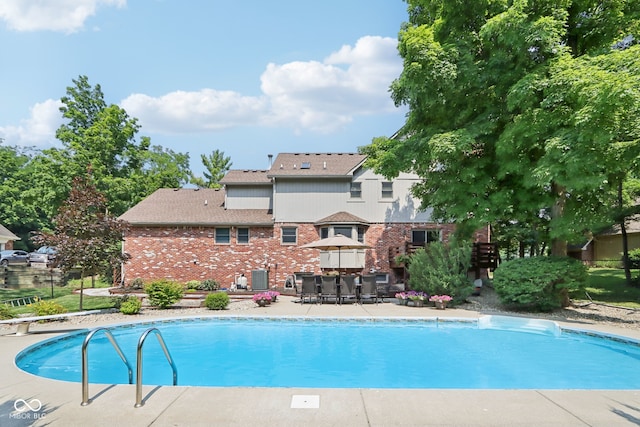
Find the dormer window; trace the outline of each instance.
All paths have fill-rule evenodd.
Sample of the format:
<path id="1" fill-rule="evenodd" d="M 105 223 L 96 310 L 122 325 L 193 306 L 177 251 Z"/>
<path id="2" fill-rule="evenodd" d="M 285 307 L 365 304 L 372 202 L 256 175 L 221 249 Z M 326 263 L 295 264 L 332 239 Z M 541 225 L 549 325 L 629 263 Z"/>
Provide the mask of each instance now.
<path id="1" fill-rule="evenodd" d="M 301 169 L 310 169 L 311 165 L 311 163 L 309 162 L 302 162 L 300 168 Z"/>

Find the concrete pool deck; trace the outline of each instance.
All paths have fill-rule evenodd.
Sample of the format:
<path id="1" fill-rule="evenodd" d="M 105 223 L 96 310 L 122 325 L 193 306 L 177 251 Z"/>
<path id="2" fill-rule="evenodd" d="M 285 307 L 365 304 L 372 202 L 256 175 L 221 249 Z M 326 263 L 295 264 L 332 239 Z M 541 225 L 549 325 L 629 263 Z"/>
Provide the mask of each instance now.
<path id="1" fill-rule="evenodd" d="M 338 426 L 342 427 L 377 426 L 640 426 L 640 390 L 468 390 L 446 389 L 336 389 L 279 388 L 215 388 L 180 386 L 143 386 L 144 406 L 135 409 L 135 385 L 89 384 L 90 405 L 82 406 L 82 385 L 37 377 L 19 370 L 14 363 L 16 354 L 31 344 L 75 330 L 121 323 L 121 321 L 98 321 L 86 321 L 79 325 L 62 322 L 32 325 L 30 335 L 14 336 L 15 328 L 0 330 L 0 427 L 45 426 L 293 426 Z M 441 317 L 478 318 L 481 314 L 467 310 L 402 307 L 388 302 L 379 304 L 318 305 L 294 303 L 292 297 L 280 296 L 281 301 L 268 307 L 237 311 L 211 312 L 212 315 L 344 317 Z M 640 339 L 640 330 L 624 329 L 601 324 L 560 322 L 561 325 Z M 144 320 L 133 316 L 132 321 Z M 487 365 L 488 370 L 498 368 Z"/>

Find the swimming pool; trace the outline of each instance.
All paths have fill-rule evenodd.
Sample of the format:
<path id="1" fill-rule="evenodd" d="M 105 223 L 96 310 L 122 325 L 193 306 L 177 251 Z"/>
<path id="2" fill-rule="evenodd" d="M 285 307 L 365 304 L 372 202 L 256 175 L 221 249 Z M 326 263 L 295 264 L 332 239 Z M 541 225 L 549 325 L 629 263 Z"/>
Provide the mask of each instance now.
<path id="1" fill-rule="evenodd" d="M 130 362 L 135 364 L 137 342 L 141 334 L 152 326 L 160 330 L 178 368 L 178 385 L 210 386 L 346 388 L 451 388 L 474 389 L 640 389 L 640 342 L 626 338 L 596 335 L 587 331 L 561 329 L 553 322 L 497 316 L 486 316 L 477 320 L 453 319 L 343 318 L 223 317 L 210 316 L 116 326 L 110 329 Z M 59 380 L 81 382 L 81 347 L 88 330 L 44 341 L 28 348 L 17 355 L 16 364 L 19 368 L 36 375 Z M 97 334 L 89 345 L 89 380 L 93 383 L 128 383 L 127 369 L 104 334 Z M 172 373 L 157 341 L 152 338 L 145 342 L 143 383 L 147 385 L 171 385 Z"/>

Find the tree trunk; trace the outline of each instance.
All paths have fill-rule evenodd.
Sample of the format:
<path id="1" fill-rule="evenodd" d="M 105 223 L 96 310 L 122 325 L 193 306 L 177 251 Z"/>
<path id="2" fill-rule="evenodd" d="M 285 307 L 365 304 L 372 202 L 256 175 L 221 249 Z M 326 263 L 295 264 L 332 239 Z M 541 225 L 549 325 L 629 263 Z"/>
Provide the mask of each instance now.
<path id="1" fill-rule="evenodd" d="M 566 192 L 564 187 L 553 182 L 551 190 L 555 197 L 555 201 L 551 209 L 551 221 L 561 218 L 564 212 Z M 551 246 L 551 256 L 567 256 L 567 241 L 556 237 L 552 239 Z"/>
<path id="2" fill-rule="evenodd" d="M 81 282 L 80 293 L 79 306 L 79 310 L 82 311 L 83 309 L 83 297 L 84 291 L 83 293 L 84 285 L 84 274 L 82 271 L 81 276 Z"/>
<path id="3" fill-rule="evenodd" d="M 631 286 L 633 285 L 629 260 L 629 252 L 628 237 L 626 229 L 625 219 L 624 215 L 620 215 L 620 224 L 623 254 L 622 260 L 623 262 L 623 267 L 625 275 L 626 285 Z M 618 208 L 621 213 L 623 210 L 623 191 L 622 180 L 619 180 L 618 184 L 617 195 Z"/>

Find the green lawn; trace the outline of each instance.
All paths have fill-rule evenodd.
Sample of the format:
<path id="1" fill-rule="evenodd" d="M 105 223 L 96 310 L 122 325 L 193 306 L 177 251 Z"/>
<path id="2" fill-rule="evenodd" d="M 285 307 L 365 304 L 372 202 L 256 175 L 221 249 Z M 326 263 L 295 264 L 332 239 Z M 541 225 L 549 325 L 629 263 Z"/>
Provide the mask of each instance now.
<path id="1" fill-rule="evenodd" d="M 640 308 L 640 288 L 627 286 L 625 280 L 624 271 L 621 269 L 599 268 L 594 268 L 589 271 L 590 278 L 586 290 L 592 300 L 609 304 L 622 306 L 632 308 Z M 582 300 L 588 300 L 588 297 L 583 293 L 571 294 L 571 298 Z M 638 271 L 632 269 L 632 276 L 637 277 Z"/>
<path id="2" fill-rule="evenodd" d="M 55 286 L 53 289 L 54 301 L 64 307 L 70 312 L 79 311 L 79 301 L 80 297 L 78 293 L 74 293 L 73 291 L 80 288 L 80 280 L 71 280 L 67 286 Z M 8 289 L 0 289 L 0 301 L 10 300 L 23 297 L 36 296 L 43 300 L 51 300 L 51 287 L 44 287 L 42 288 Z M 83 310 L 106 309 L 114 307 L 114 301 L 112 297 L 94 296 L 89 296 L 85 295 L 83 299 Z M 13 314 L 22 314 L 31 313 L 31 308 L 28 306 L 12 307 Z M 85 289 L 91 287 L 90 279 L 85 279 L 84 285 Z M 96 281 L 96 287 L 108 287 L 109 285 Z"/>

